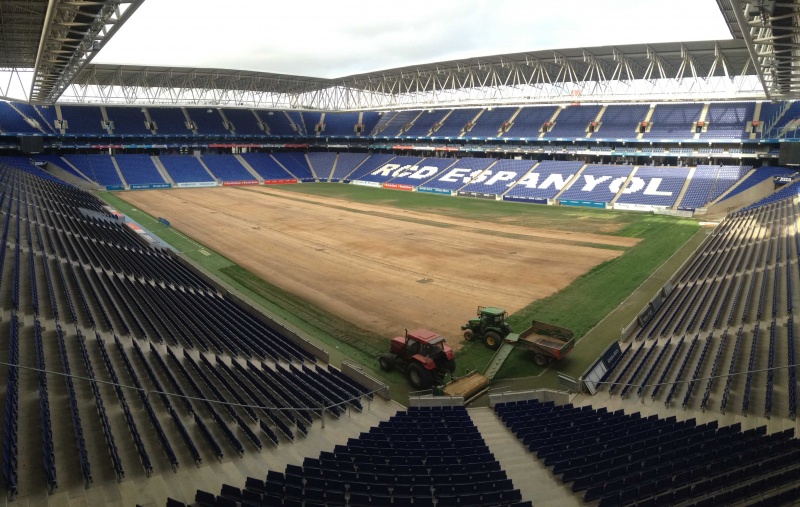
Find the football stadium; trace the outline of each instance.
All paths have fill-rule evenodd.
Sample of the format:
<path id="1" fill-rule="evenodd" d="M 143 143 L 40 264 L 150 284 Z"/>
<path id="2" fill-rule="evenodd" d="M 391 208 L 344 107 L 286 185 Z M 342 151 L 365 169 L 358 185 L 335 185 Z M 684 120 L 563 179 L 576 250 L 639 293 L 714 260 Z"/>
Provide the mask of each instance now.
<path id="1" fill-rule="evenodd" d="M 477 506 L 800 506 L 800 453 L 795 308 L 800 309 L 800 6 L 798 0 L 706 0 L 708 30 L 674 42 L 650 39 L 643 19 L 635 43 L 601 45 L 614 26 L 597 26 L 593 44 L 490 54 L 469 37 L 411 63 L 380 49 L 371 67 L 339 72 L 318 62 L 298 71 L 300 38 L 325 38 L 313 24 L 272 22 L 278 49 L 262 70 L 236 57 L 232 39 L 226 65 L 163 65 L 166 56 L 145 51 L 160 29 L 154 14 L 195 31 L 198 48 L 212 37 L 186 7 L 172 20 L 159 0 L 0 0 L 0 382 L 3 506 L 353 506 L 468 507 Z M 345 38 L 363 46 L 383 44 L 355 22 Z M 439 16 L 442 6 L 429 6 L 447 34 L 474 33 Z M 530 1 L 530 18 L 507 22 L 545 31 Z M 146 62 L 110 63 L 121 47 Z M 691 13 L 662 23 L 676 34 Z M 140 18 L 150 33 L 130 36 Z"/>

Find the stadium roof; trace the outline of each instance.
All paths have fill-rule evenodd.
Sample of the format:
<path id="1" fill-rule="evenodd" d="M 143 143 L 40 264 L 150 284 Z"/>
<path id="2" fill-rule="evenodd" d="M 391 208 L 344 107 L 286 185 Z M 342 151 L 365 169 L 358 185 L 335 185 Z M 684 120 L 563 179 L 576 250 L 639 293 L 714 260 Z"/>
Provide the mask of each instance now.
<path id="1" fill-rule="evenodd" d="M 0 68 L 33 69 L 33 85 L 30 98 L 32 102 L 49 103 L 54 102 L 71 82 L 78 71 L 85 67 L 144 0 L 26 0 L 0 0 L 0 38 L 2 45 L 0 52 Z"/>
<path id="2" fill-rule="evenodd" d="M 681 42 L 536 51 L 418 65 L 329 79 L 235 70 L 117 65 L 88 65 L 74 80 L 76 95 L 81 95 L 80 90 L 93 90 L 90 95 L 103 102 L 144 102 L 154 104 L 235 105 L 331 109 L 384 108 L 416 105 L 521 102 L 565 100 L 572 101 L 610 99 L 624 95 L 636 98 L 657 95 L 663 100 L 673 100 L 687 93 L 699 94 L 716 92 L 720 96 L 731 97 L 733 92 L 746 92 L 750 97 L 764 93 L 755 78 L 746 44 L 741 40 Z M 729 84 L 738 80 L 737 89 L 732 91 Z M 635 83 L 644 83 L 633 90 Z"/>
<path id="3" fill-rule="evenodd" d="M 290 108 L 355 109 L 486 103 L 599 100 L 648 100 L 762 98 L 800 98 L 800 78 L 798 74 L 798 2 L 716 0 L 734 38 L 730 40 L 674 43 L 639 44 L 526 52 L 415 65 L 330 79 L 238 70 L 96 64 L 88 62 L 144 1 L 36 0 L 30 1 L 0 0 L 0 34 L 4 42 L 0 63 L 5 68 L 34 68 L 31 103 L 86 102 L 247 106 Z"/>

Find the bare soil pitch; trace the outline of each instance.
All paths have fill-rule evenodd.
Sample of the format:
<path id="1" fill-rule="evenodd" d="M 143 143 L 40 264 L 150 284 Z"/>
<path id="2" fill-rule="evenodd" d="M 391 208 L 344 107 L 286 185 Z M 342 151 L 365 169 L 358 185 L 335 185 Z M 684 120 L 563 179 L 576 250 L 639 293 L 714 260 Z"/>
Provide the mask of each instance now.
<path id="1" fill-rule="evenodd" d="M 173 227 L 275 285 L 364 328 L 387 337 L 402 334 L 404 328 L 427 327 L 450 338 L 453 345 L 457 345 L 460 325 L 475 312 L 476 305 L 502 306 L 512 313 L 534 301 L 556 292 L 593 267 L 622 253 L 618 250 L 582 246 L 576 242 L 632 247 L 636 239 L 529 228 L 478 221 L 457 221 L 449 217 L 306 195 L 299 196 L 259 186 L 246 189 L 224 188 L 126 192 L 123 199 L 149 213 L 169 219 Z"/>

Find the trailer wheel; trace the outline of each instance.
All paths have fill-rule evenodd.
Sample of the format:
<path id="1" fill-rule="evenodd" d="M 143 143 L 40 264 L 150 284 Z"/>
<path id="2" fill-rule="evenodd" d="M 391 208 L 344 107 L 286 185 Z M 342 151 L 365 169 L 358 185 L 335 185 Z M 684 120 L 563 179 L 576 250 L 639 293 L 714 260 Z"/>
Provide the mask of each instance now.
<path id="1" fill-rule="evenodd" d="M 463 336 L 466 341 L 472 341 L 474 337 L 474 334 L 472 330 L 471 329 L 467 329 L 464 333 Z"/>
<path id="2" fill-rule="evenodd" d="M 379 361 L 381 369 L 387 372 L 393 371 L 394 365 L 394 356 L 391 354 L 385 353 L 387 354 L 383 354 L 379 357 Z"/>
<path id="3" fill-rule="evenodd" d="M 502 339 L 496 332 L 492 331 L 488 331 L 485 336 L 485 343 L 490 349 L 495 350 L 499 348 L 502 343 Z"/>
<path id="4" fill-rule="evenodd" d="M 419 363 L 413 363 L 409 366 L 408 373 L 409 380 L 413 387 L 417 389 L 428 389 L 432 384 L 433 379 L 431 373 L 423 368 Z"/>
<path id="5" fill-rule="evenodd" d="M 548 365 L 550 361 L 548 357 L 542 354 L 537 353 L 534 357 L 534 363 L 539 366 L 543 367 Z"/>

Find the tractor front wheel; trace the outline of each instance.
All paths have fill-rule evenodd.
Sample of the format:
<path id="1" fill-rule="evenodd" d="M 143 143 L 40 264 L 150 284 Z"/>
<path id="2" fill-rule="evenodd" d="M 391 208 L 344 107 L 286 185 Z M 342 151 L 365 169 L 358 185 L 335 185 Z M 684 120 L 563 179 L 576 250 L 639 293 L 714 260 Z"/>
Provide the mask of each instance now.
<path id="1" fill-rule="evenodd" d="M 493 350 L 497 350 L 500 346 L 502 342 L 500 335 L 493 331 L 488 331 L 485 336 L 485 342 L 488 347 Z"/>
<path id="2" fill-rule="evenodd" d="M 409 381 L 413 387 L 419 390 L 431 388 L 433 380 L 431 373 L 423 368 L 419 363 L 413 363 L 409 366 L 408 373 Z"/>
<path id="3" fill-rule="evenodd" d="M 472 330 L 471 329 L 467 329 L 464 333 L 463 336 L 466 341 L 472 341 L 474 337 L 474 334 Z"/>
<path id="4" fill-rule="evenodd" d="M 393 371 L 394 365 L 394 358 L 393 354 L 386 353 L 379 356 L 379 361 L 381 369 L 387 372 Z"/>
<path id="5" fill-rule="evenodd" d="M 534 363 L 539 366 L 542 367 L 546 366 L 549 364 L 550 360 L 548 357 L 542 354 L 537 353 L 534 357 Z"/>

